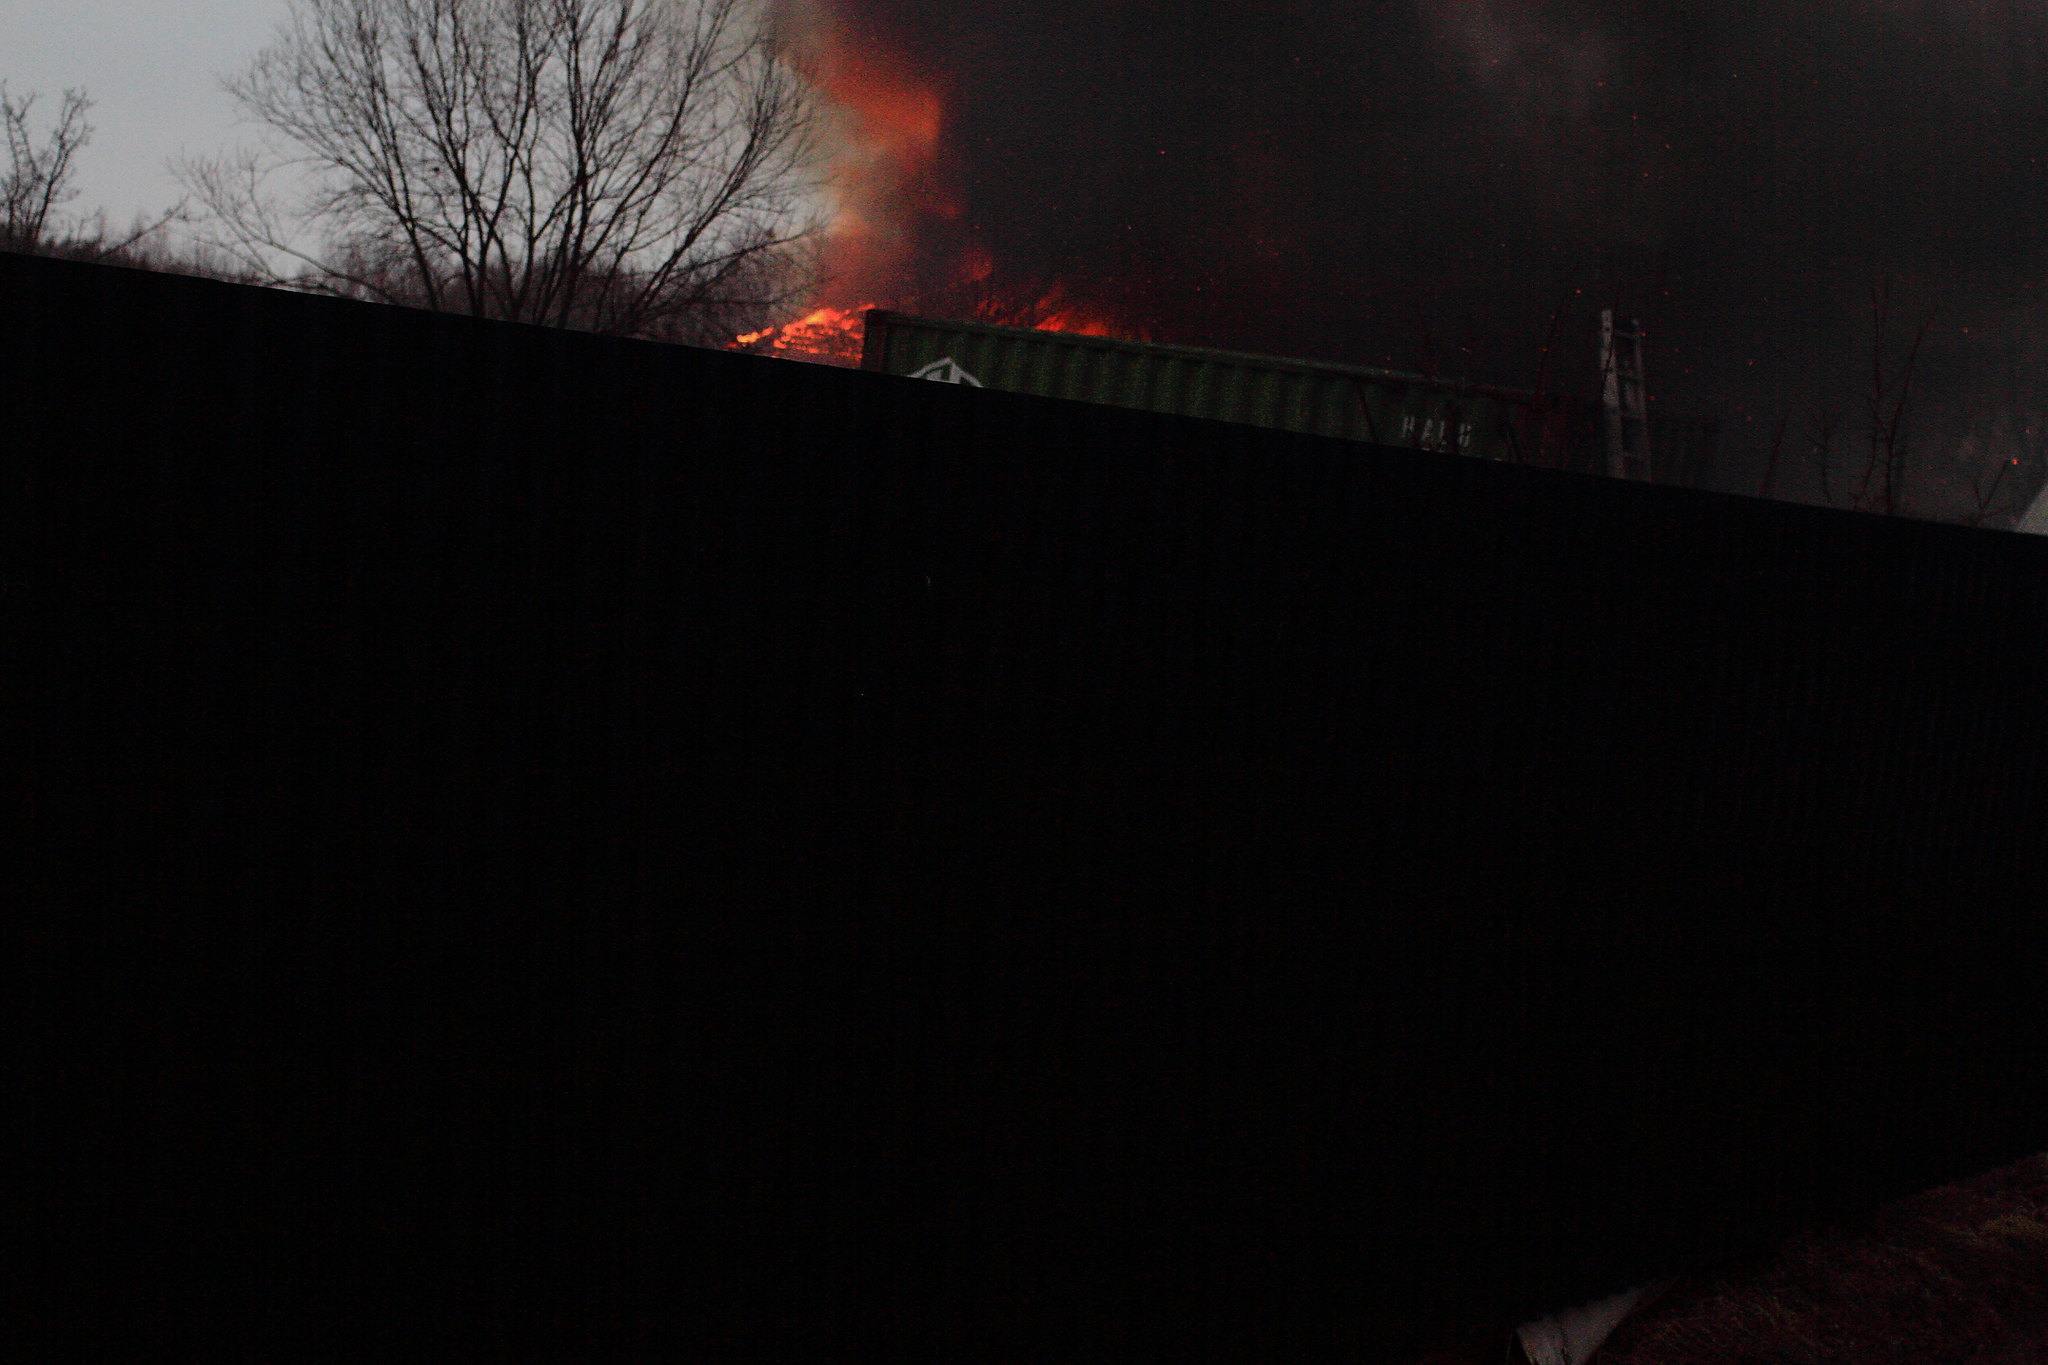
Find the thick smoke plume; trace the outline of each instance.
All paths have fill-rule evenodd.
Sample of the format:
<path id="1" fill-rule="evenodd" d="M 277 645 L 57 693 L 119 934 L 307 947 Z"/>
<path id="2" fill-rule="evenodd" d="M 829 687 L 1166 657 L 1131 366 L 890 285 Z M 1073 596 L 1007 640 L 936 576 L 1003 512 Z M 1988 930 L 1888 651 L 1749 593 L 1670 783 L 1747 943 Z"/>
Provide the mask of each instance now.
<path id="1" fill-rule="evenodd" d="M 2003 452 L 2048 404 L 2033 363 L 2044 352 L 2040 294 L 2048 134 L 2048 11 L 2013 0 L 1745 0 L 1709 5 L 1613 0 L 1184 0 L 1173 6 L 1094 0 L 793 0 L 785 18 L 843 121 L 835 173 L 842 225 L 828 251 L 827 303 L 871 303 L 1040 321 L 1049 313 L 1167 340 L 1395 366 L 1527 386 L 1589 389 L 1596 310 L 1615 305 L 1647 324 L 1654 394 L 1668 408 L 1720 412 L 1730 427 L 1726 487 L 1756 479 L 1781 421 L 1779 489 L 1790 492 L 1816 424 L 1832 409 L 1845 431 L 1868 404 L 1873 290 L 1887 290 L 1894 347 L 1931 316 L 1907 436 L 1927 448 Z"/>

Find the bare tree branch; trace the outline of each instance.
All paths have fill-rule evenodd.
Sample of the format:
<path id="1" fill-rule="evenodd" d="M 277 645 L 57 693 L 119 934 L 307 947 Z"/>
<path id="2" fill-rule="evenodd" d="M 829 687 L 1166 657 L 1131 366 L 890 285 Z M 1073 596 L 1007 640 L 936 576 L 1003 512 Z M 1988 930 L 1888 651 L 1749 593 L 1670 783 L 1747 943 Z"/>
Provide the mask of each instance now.
<path id="1" fill-rule="evenodd" d="M 1759 491 L 1759 496 L 1766 498 L 1771 496 L 1784 438 L 1789 421 L 1789 414 L 1781 416 L 1776 428 L 1766 468 Z"/>
<path id="2" fill-rule="evenodd" d="M 1929 507 L 1908 511 L 1907 478 L 1926 463 L 1925 454 L 1912 451 L 1906 438 L 1906 424 L 1918 363 L 1934 319 L 1932 313 L 1919 324 L 1896 371 L 1889 365 L 1887 335 L 1891 319 L 1890 288 L 1886 284 L 1873 286 L 1870 293 L 1871 323 L 1869 385 L 1864 407 L 1862 467 L 1845 505 L 1850 509 L 1890 515 L 1939 515 Z M 1832 409 L 1818 416 L 1810 450 L 1824 503 L 1838 506 L 1833 476 L 1837 473 L 1834 440 L 1841 430 L 1840 417 Z"/>
<path id="3" fill-rule="evenodd" d="M 1839 416 L 1831 410 L 1824 410 L 1817 418 L 1811 440 L 1811 453 L 1818 470 L 1820 486 L 1824 502 L 1831 506 L 1835 501 L 1830 479 L 1834 438 L 1839 426 Z"/>
<path id="4" fill-rule="evenodd" d="M 39 145 L 31 132 L 29 119 L 38 97 L 34 92 L 16 102 L 0 81 L 0 125 L 4 125 L 8 161 L 4 179 L 0 179 L 0 244 L 15 249 L 29 249 L 41 244 L 53 226 L 51 215 L 55 207 L 76 198 L 78 192 L 71 184 L 77 152 L 90 141 L 93 130 L 84 117 L 92 102 L 82 90 L 66 89 L 49 134 Z"/>
<path id="5" fill-rule="evenodd" d="M 809 207 L 815 151 L 810 100 L 746 0 L 288 0 L 291 15 L 271 45 L 225 88 L 278 142 L 266 161 L 187 163 L 181 174 L 210 212 L 216 242 L 246 264 L 265 259 L 275 284 L 609 333 L 709 340 L 736 320 L 746 324 L 804 290 L 805 246 L 820 226 Z M 267 196 L 270 176 L 300 176 L 295 202 L 283 209 Z"/>

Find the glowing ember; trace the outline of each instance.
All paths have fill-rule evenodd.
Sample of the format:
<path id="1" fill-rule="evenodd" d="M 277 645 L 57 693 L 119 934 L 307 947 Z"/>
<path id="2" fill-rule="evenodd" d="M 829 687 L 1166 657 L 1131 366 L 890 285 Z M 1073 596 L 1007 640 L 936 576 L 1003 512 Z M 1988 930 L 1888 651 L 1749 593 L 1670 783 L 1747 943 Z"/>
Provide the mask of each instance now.
<path id="1" fill-rule="evenodd" d="M 849 366 L 859 365 L 864 337 L 862 313 L 873 304 L 864 304 L 849 309 L 827 306 L 818 308 L 798 320 L 735 337 L 728 349 L 813 362 Z"/>
<path id="2" fill-rule="evenodd" d="M 1057 314 L 1034 324 L 1034 329 L 1093 336 L 1112 336 L 1116 334 L 1111 325 L 1094 319 L 1076 318 L 1063 314 Z"/>
<path id="3" fill-rule="evenodd" d="M 1143 330 L 1118 321 L 1071 301 L 1067 286 L 1056 285 L 1033 304 L 1023 309 L 1012 319 L 994 319 L 1033 329 L 1101 337 L 1117 337 L 1142 340 L 1147 338 Z"/>
<path id="4" fill-rule="evenodd" d="M 1102 337 L 1128 336 L 1128 330 L 1104 319 L 1069 310 L 1060 310 L 1029 324 L 1033 329 Z"/>
<path id="5" fill-rule="evenodd" d="M 875 304 L 862 304 L 853 308 L 819 307 L 799 319 L 736 336 L 726 349 L 755 354 L 851 367 L 860 365 L 864 340 L 864 312 Z M 983 309 L 980 320 L 1033 329 L 1102 337 L 1144 338 L 1141 333 L 1048 297 L 1020 316 L 997 309 Z"/>

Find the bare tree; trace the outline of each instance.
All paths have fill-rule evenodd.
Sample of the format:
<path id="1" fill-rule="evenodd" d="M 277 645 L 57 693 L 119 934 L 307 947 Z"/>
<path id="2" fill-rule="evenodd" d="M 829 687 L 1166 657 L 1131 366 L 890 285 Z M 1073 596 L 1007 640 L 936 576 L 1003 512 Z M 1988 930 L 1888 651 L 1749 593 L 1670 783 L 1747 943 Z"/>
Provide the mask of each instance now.
<path id="1" fill-rule="evenodd" d="M 1830 481 L 1830 472 L 1835 463 L 1835 440 L 1841 429 L 1841 416 L 1832 406 L 1821 410 L 1814 419 L 1810 438 L 1810 455 L 1818 469 L 1820 490 L 1823 502 L 1831 507 L 1837 505 L 1835 493 Z"/>
<path id="2" fill-rule="evenodd" d="M 53 209 L 75 198 L 78 192 L 72 185 L 76 153 L 89 141 L 93 130 L 83 117 L 92 104 L 82 90 L 66 89 L 48 136 L 39 145 L 31 131 L 30 116 L 39 95 L 32 93 L 17 102 L 0 82 L 0 123 L 4 123 L 8 161 L 4 180 L 0 184 L 0 246 L 22 251 L 40 246 L 53 225 Z"/>
<path id="3" fill-rule="evenodd" d="M 1760 486 L 1758 496 L 1765 498 L 1771 497 L 1786 432 L 1790 420 L 1789 413 L 1781 416 L 1776 428 L 1765 471 Z"/>
<path id="4" fill-rule="evenodd" d="M 818 226 L 808 209 L 813 120 L 805 89 L 745 0 L 290 0 L 290 16 L 269 48 L 225 88 L 274 137 L 269 151 L 183 164 L 180 173 L 212 215 L 210 240 L 276 284 L 435 309 L 617 334 L 720 340 L 802 292 L 804 247 Z M 294 173 L 298 191 L 283 208 L 269 195 L 273 175 Z"/>
<path id="5" fill-rule="evenodd" d="M 1902 446 L 1903 419 L 1919 355 L 1932 318 L 1921 321 L 1898 373 L 1888 378 L 1885 363 L 1885 333 L 1890 311 L 1889 287 L 1872 288 L 1872 383 L 1868 412 L 1868 449 L 1863 477 L 1853 504 L 1894 516 L 1902 510 L 1907 464 Z"/>
<path id="6" fill-rule="evenodd" d="M 1908 442 L 1907 429 L 1916 372 L 1932 322 L 1931 315 L 1918 325 L 1895 363 L 1886 337 L 1892 307 L 1887 287 L 1872 289 L 1869 386 L 1855 440 L 1837 407 L 1828 406 L 1815 415 L 1809 449 L 1823 504 L 1863 511 L 1982 527 L 2004 527 L 2018 519 L 2048 476 L 2048 414 L 2024 407 L 1986 412 L 1936 422 L 1937 435 Z M 1763 490 L 1768 497 L 1787 423 L 1780 421 Z"/>
<path id="7" fill-rule="evenodd" d="M 1969 526 L 2007 528 L 2020 520 L 2048 477 L 2048 413 L 2020 411 L 2001 414 L 1987 425 L 1988 430 L 1973 432 L 1957 445 L 1953 481 L 1959 486 L 1967 480 L 1968 492 L 1961 500 L 1961 510 L 1953 519 Z M 1992 468 L 1985 469 L 1987 455 Z"/>
<path id="8" fill-rule="evenodd" d="M 59 218 L 54 210 L 79 195 L 73 184 L 77 154 L 88 143 L 94 130 L 84 117 L 93 104 L 84 90 L 67 89 L 46 138 L 39 145 L 30 128 L 30 117 L 39 96 L 34 92 L 16 102 L 0 82 L 0 125 L 4 125 L 7 159 L 4 179 L 0 179 L 0 249 L 94 261 L 217 274 L 197 255 L 172 251 L 163 240 L 163 229 L 186 216 L 182 202 L 154 217 L 139 213 L 124 237 L 110 234 L 103 209 L 76 219 Z"/>
<path id="9" fill-rule="evenodd" d="M 1907 478 L 1923 461 L 1916 458 L 1907 443 L 1905 422 L 1916 368 L 1933 318 L 1924 319 L 1916 329 L 1903 358 L 1894 369 L 1888 357 L 1887 328 L 1892 314 L 1889 285 L 1872 286 L 1870 375 L 1861 469 L 1846 505 L 1852 509 L 1888 515 L 1930 515 L 1908 510 Z M 1840 432 L 1840 418 L 1832 410 L 1820 414 L 1812 441 L 1812 457 L 1817 468 L 1823 500 L 1833 506 L 1837 501 L 1832 475 L 1837 474 L 1835 439 Z"/>

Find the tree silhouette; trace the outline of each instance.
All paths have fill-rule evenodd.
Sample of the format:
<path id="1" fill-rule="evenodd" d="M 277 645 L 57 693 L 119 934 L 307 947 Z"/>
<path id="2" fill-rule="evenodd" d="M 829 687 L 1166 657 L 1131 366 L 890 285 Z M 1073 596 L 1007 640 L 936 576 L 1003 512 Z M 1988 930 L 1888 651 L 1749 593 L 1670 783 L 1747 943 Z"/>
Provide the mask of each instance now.
<path id="1" fill-rule="evenodd" d="M 277 39 L 225 88 L 272 136 L 268 151 L 183 163 L 181 175 L 210 213 L 209 240 L 272 283 L 434 309 L 617 334 L 719 340 L 801 291 L 804 246 L 818 225 L 807 209 L 813 121 L 805 89 L 739 0 L 293 0 Z M 296 172 L 294 192 L 282 207 L 270 194 L 275 175 Z"/>
<path id="2" fill-rule="evenodd" d="M 54 225 L 53 211 L 79 194 L 73 184 L 77 152 L 89 142 L 93 130 L 83 117 L 92 104 L 83 90 L 67 89 L 48 135 L 39 142 L 33 135 L 29 119 L 39 95 L 32 93 L 17 102 L 0 82 L 0 122 L 4 127 L 8 163 L 4 179 L 0 181 L 0 247 L 25 251 L 41 245 Z"/>

